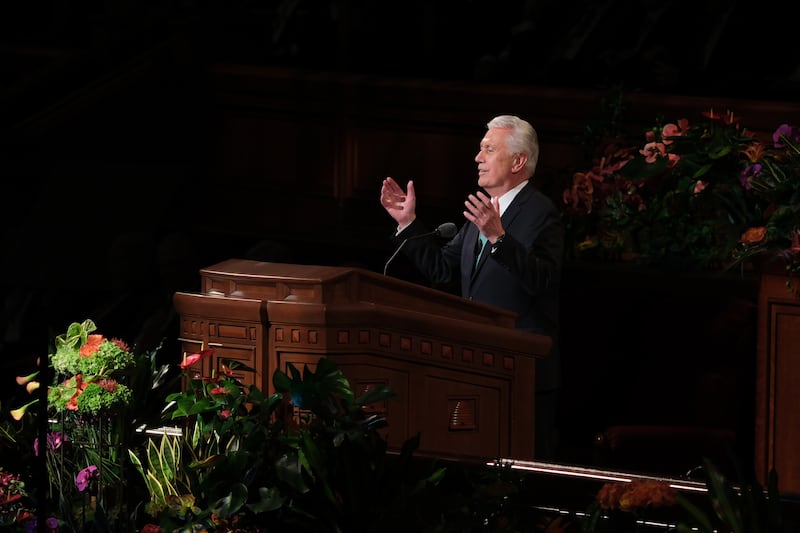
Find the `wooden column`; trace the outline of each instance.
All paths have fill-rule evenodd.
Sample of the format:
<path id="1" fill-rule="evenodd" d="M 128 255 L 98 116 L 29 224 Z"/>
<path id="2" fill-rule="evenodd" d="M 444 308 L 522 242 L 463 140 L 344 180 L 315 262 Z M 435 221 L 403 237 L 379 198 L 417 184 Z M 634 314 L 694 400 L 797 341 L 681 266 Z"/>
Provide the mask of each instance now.
<path id="1" fill-rule="evenodd" d="M 755 469 L 760 482 L 764 484 L 771 469 L 777 470 L 780 492 L 787 494 L 800 494 L 800 417 L 797 410 L 800 405 L 800 296 L 797 289 L 800 279 L 793 279 L 794 287 L 791 291 L 786 285 L 788 278 L 786 272 L 779 270 L 765 272 L 761 278 L 759 299 L 755 439 Z"/>

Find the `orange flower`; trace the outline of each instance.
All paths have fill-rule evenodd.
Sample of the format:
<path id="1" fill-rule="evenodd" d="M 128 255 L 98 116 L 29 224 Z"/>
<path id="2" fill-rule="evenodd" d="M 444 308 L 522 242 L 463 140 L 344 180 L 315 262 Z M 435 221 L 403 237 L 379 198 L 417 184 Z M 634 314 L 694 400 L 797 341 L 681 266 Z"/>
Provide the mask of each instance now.
<path id="1" fill-rule="evenodd" d="M 16 383 L 21 386 L 25 385 L 30 382 L 34 380 L 34 378 L 38 377 L 39 371 L 37 371 L 33 373 L 26 376 L 17 376 L 16 379 Z"/>
<path id="2" fill-rule="evenodd" d="M 569 205 L 574 209 L 579 209 L 582 203 L 587 213 L 592 212 L 592 206 L 593 186 L 592 181 L 586 173 L 578 172 L 573 175 L 573 184 L 571 188 L 563 191 L 563 203 Z"/>
<path id="3" fill-rule="evenodd" d="M 605 483 L 598 492 L 596 499 L 601 508 L 609 510 L 619 508 L 621 499 L 627 489 L 627 483 Z"/>
<path id="4" fill-rule="evenodd" d="M 740 238 L 740 242 L 749 245 L 754 245 L 764 241 L 767 233 L 767 228 L 762 226 L 763 227 L 752 227 L 745 231 Z"/>
<path id="5" fill-rule="evenodd" d="M 105 340 L 103 336 L 99 334 L 92 334 L 87 336 L 87 342 L 81 347 L 79 352 L 82 357 L 90 357 L 94 355 L 97 351 L 99 347 Z"/>
<path id="6" fill-rule="evenodd" d="M 762 156 L 764 152 L 764 145 L 759 142 L 755 142 L 749 146 L 744 150 L 740 152 L 746 156 L 748 160 L 752 163 L 756 163 L 761 160 Z"/>
<path id="7" fill-rule="evenodd" d="M 38 402 L 38 398 L 24 405 L 17 409 L 10 411 L 10 414 L 15 421 L 20 421 L 23 417 L 28 408 Z"/>
<path id="8" fill-rule="evenodd" d="M 628 512 L 635 511 L 639 509 L 670 506 L 676 504 L 676 497 L 674 491 L 667 482 L 655 480 L 634 480 L 630 482 L 617 482 L 604 484 L 598 492 L 596 499 L 601 508 L 608 510 L 617 509 Z"/>
<path id="9" fill-rule="evenodd" d="M 623 495 L 620 500 L 620 510 L 629 511 L 650 507 L 662 507 L 674 505 L 676 501 L 674 491 L 666 482 L 651 480 L 634 480 L 630 485 Z"/>

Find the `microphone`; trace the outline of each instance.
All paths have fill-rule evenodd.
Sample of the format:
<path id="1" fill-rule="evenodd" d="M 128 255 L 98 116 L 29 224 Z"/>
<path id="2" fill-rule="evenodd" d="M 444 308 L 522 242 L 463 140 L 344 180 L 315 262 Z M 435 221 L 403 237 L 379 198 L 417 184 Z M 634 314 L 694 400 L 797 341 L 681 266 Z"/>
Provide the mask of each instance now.
<path id="1" fill-rule="evenodd" d="M 409 240 L 432 236 L 435 236 L 449 239 L 455 236 L 457 232 L 457 227 L 454 223 L 448 222 L 440 225 L 433 231 L 409 237 L 404 239 L 387 261 L 384 267 L 383 274 L 386 275 L 390 264 Z"/>

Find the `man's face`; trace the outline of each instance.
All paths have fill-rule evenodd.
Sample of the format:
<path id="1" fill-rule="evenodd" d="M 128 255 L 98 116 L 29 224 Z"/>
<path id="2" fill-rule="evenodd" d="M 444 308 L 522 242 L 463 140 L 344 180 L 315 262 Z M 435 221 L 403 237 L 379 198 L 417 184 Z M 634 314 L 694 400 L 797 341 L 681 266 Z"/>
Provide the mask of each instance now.
<path id="1" fill-rule="evenodd" d="M 478 166 L 478 185 L 493 195 L 502 191 L 508 190 L 515 186 L 513 168 L 515 164 L 516 156 L 508 152 L 506 140 L 512 131 L 508 129 L 493 128 L 488 130 L 480 144 L 480 150 L 474 159 Z"/>

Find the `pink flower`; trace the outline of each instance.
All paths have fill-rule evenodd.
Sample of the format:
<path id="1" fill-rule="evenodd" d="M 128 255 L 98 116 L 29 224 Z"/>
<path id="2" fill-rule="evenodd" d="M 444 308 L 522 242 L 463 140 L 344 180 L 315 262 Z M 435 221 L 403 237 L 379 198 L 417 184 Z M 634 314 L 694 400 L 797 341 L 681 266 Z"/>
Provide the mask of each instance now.
<path id="1" fill-rule="evenodd" d="M 773 134 L 773 143 L 775 148 L 778 149 L 784 148 L 788 145 L 783 140 L 788 139 L 791 141 L 798 141 L 798 128 L 796 128 L 784 123 L 779 126 Z"/>
<path id="2" fill-rule="evenodd" d="M 693 193 L 696 195 L 703 191 L 707 186 L 708 185 L 707 183 L 702 181 L 703 180 L 697 180 L 695 184 L 693 189 Z"/>
<path id="3" fill-rule="evenodd" d="M 672 123 L 667 123 L 662 129 L 662 141 L 664 145 L 668 145 L 673 143 L 672 137 L 678 136 L 682 135 L 682 131 L 677 125 Z"/>
<path id="4" fill-rule="evenodd" d="M 658 157 L 664 155 L 666 150 L 663 143 L 655 142 L 650 142 L 645 145 L 644 148 L 639 151 L 640 154 L 644 156 L 647 163 L 651 163 L 655 162 Z"/>
<path id="5" fill-rule="evenodd" d="M 81 470 L 77 475 L 75 482 L 77 487 L 80 492 L 84 492 L 89 486 L 92 481 L 99 479 L 99 472 L 97 466 L 91 465 Z"/>
<path id="6" fill-rule="evenodd" d="M 58 450 L 65 441 L 67 440 L 65 435 L 61 432 L 52 432 L 47 434 L 46 441 L 47 439 L 47 447 L 52 450 Z M 34 440 L 34 452 L 35 456 L 39 456 L 39 448 L 38 450 L 39 439 L 38 438 Z"/>

